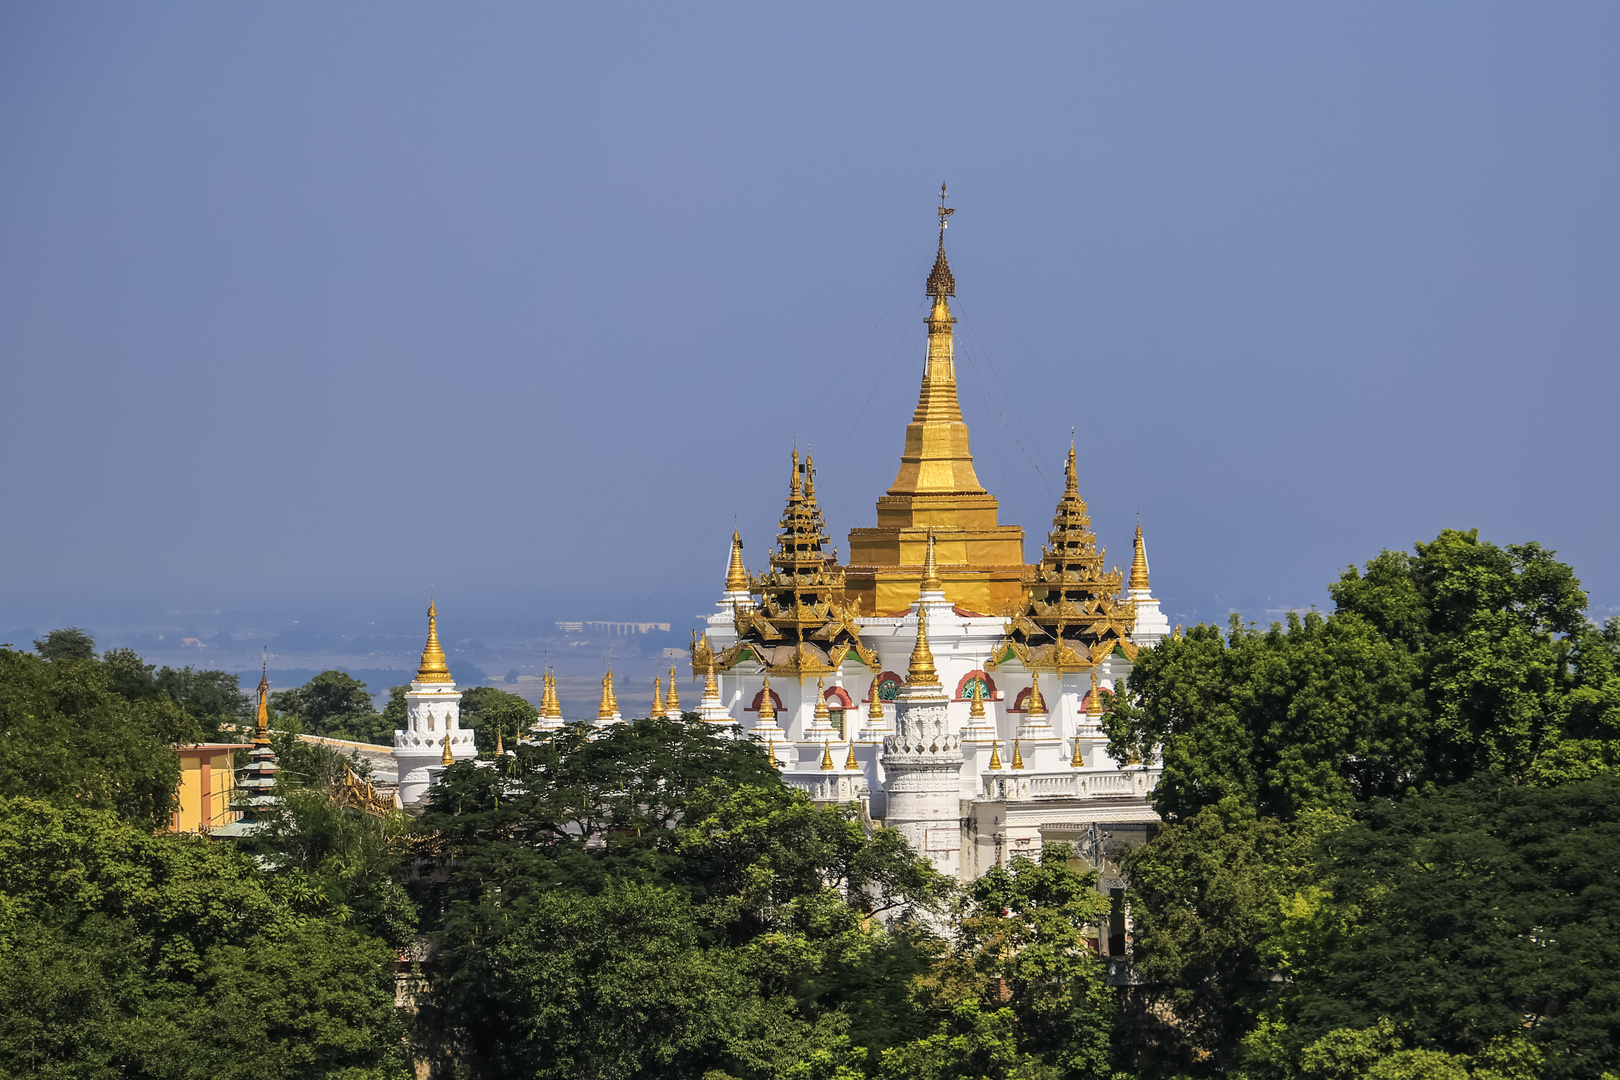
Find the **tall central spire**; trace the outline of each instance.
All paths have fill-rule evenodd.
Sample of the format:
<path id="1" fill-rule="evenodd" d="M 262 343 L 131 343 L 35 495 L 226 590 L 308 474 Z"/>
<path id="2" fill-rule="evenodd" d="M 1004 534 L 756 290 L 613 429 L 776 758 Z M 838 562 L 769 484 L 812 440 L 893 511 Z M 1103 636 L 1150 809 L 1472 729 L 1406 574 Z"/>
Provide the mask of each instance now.
<path id="1" fill-rule="evenodd" d="M 944 205 L 946 189 L 942 184 L 939 213 L 939 243 L 935 263 L 927 281 L 926 294 L 934 299 L 927 319 L 928 335 L 926 359 L 918 404 L 907 430 L 901 466 L 888 495 L 964 493 L 985 494 L 976 477 L 969 447 L 969 433 L 960 411 L 954 365 L 954 322 L 947 297 L 954 296 L 955 283 L 943 245 L 947 219 L 955 210 Z"/>
<path id="2" fill-rule="evenodd" d="M 982 486 L 976 474 L 967 426 L 960 406 L 954 360 L 954 317 L 950 308 L 956 287 L 943 240 L 953 208 L 946 205 L 947 189 L 942 184 L 937 212 L 939 233 L 936 258 L 924 288 L 929 302 L 925 361 L 917 404 L 906 430 L 900 465 L 892 485 L 876 503 L 877 526 L 851 528 L 847 593 L 867 611 L 894 612 L 909 605 L 924 577 L 941 584 L 947 599 L 969 611 L 998 612 L 1020 600 L 1025 572 L 1022 528 L 997 524 L 997 500 Z M 930 529 L 938 534 L 935 571 L 926 574 L 924 566 Z"/>

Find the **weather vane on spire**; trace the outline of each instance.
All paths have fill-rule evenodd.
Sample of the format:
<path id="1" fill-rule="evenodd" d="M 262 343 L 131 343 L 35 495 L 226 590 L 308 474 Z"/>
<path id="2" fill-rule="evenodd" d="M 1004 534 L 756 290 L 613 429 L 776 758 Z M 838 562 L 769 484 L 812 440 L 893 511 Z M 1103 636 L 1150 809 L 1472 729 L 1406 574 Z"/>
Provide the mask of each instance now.
<path id="1" fill-rule="evenodd" d="M 955 212 L 954 208 L 945 207 L 947 187 L 942 182 L 940 197 L 940 206 L 937 212 L 940 220 L 941 235 L 947 226 L 946 218 Z"/>

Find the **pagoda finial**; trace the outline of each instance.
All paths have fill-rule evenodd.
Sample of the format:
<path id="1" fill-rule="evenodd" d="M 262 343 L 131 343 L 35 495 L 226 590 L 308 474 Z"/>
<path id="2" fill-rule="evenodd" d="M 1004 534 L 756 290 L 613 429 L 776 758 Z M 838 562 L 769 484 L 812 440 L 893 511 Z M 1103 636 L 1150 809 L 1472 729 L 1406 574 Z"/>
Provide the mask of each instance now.
<path id="1" fill-rule="evenodd" d="M 800 457 L 796 446 L 792 452 L 792 468 L 790 482 L 790 498 L 800 497 L 802 491 L 800 475 Z"/>
<path id="2" fill-rule="evenodd" d="M 447 665 L 445 654 L 440 644 L 436 627 L 437 614 L 436 609 L 436 602 L 430 600 L 430 607 L 428 612 L 429 630 L 416 678 L 416 682 L 429 683 L 452 683 L 453 679 Z"/>
<path id="3" fill-rule="evenodd" d="M 983 702 L 984 683 L 976 677 L 971 684 L 971 696 L 970 719 L 983 719 L 986 715 Z"/>
<path id="4" fill-rule="evenodd" d="M 830 752 L 830 741 L 824 743 L 824 749 L 820 764 L 820 771 L 833 771 L 836 767 Z"/>
<path id="5" fill-rule="evenodd" d="M 743 544 L 738 530 L 734 529 L 728 570 L 725 582 L 725 591 L 731 593 L 748 591 L 748 578 L 742 556 Z"/>
<path id="6" fill-rule="evenodd" d="M 830 720 L 830 712 L 825 697 L 824 678 L 818 678 L 817 698 L 813 713 L 814 719 L 819 720 Z"/>
<path id="7" fill-rule="evenodd" d="M 454 763 L 454 757 L 451 745 L 451 738 L 449 733 L 447 732 L 444 738 L 443 747 L 444 747 L 441 759 L 441 765 L 448 766 Z"/>
<path id="8" fill-rule="evenodd" d="M 868 719 L 874 721 L 881 721 L 884 717 L 883 705 L 879 692 L 879 683 L 874 679 L 868 713 Z"/>
<path id="9" fill-rule="evenodd" d="M 1038 682 L 1038 673 L 1032 671 L 1032 682 L 1031 693 L 1026 700 L 1025 709 L 1026 716 L 1047 716 L 1047 709 L 1040 694 Z"/>
<path id="10" fill-rule="evenodd" d="M 776 717 L 768 675 L 764 680 L 758 715 L 761 721 L 770 720 L 774 721 Z"/>
<path id="11" fill-rule="evenodd" d="M 497 744 L 495 750 L 495 756 L 498 758 L 504 756 L 503 729 L 498 723 L 497 728 Z"/>
<path id="12" fill-rule="evenodd" d="M 1132 591 L 1149 591 L 1149 572 L 1141 523 L 1139 519 L 1135 531 L 1133 562 L 1128 587 Z"/>
<path id="13" fill-rule="evenodd" d="M 1071 759 L 1070 766 L 1074 768 L 1080 768 L 1084 767 L 1084 760 L 1082 750 L 1082 744 L 1080 739 L 1077 735 L 1074 740 L 1074 745 Z"/>
<path id="14" fill-rule="evenodd" d="M 266 747 L 270 745 L 268 708 L 267 699 L 269 688 L 267 673 L 267 649 L 262 664 L 261 682 L 258 686 L 258 697 L 255 735 L 252 744 L 257 747 Z"/>
<path id="15" fill-rule="evenodd" d="M 663 703 L 661 678 L 655 676 L 655 682 L 650 715 L 650 719 L 661 719 L 666 717 L 665 707 Z"/>
<path id="16" fill-rule="evenodd" d="M 947 226 L 947 218 L 954 213 L 956 209 L 945 206 L 947 195 L 946 185 L 942 183 L 940 194 L 940 205 L 937 211 L 939 219 L 939 239 L 936 261 L 927 281 L 926 295 L 934 297 L 954 296 L 954 278 L 948 265 L 944 247 L 944 237 Z"/>
<path id="17" fill-rule="evenodd" d="M 987 767 L 991 770 L 999 770 L 1004 767 L 999 755 L 999 742 L 996 740 L 992 740 L 992 754 Z"/>
<path id="18" fill-rule="evenodd" d="M 1095 666 L 1093 666 L 1091 672 L 1091 688 L 1086 701 L 1086 715 L 1091 716 L 1101 716 L 1102 710 L 1100 696 L 1100 689 Z"/>
<path id="19" fill-rule="evenodd" d="M 1071 438 L 1071 445 L 1069 449 L 1066 468 L 1066 479 L 1065 496 L 1078 496 L 1078 483 L 1075 445 Z"/>
<path id="20" fill-rule="evenodd" d="M 910 657 L 907 680 L 908 684 L 914 686 L 940 686 L 928 638 L 926 609 L 919 605 L 917 640 Z"/>
<path id="21" fill-rule="evenodd" d="M 943 592 L 944 586 L 938 572 L 935 549 L 936 544 L 934 531 L 930 528 L 927 535 L 927 544 L 921 589 L 922 593 L 937 592 Z"/>
<path id="22" fill-rule="evenodd" d="M 598 720 L 609 720 L 616 716 L 618 709 L 613 682 L 613 674 L 610 668 L 602 678 L 602 693 L 599 706 Z"/>
<path id="23" fill-rule="evenodd" d="M 666 715 L 675 718 L 680 718 L 682 711 L 676 683 L 676 668 L 672 666 L 669 673 L 667 694 L 664 702 Z"/>
<path id="24" fill-rule="evenodd" d="M 851 771 L 859 769 L 859 763 L 854 749 L 853 738 L 851 737 L 848 744 L 848 750 L 843 768 Z"/>
<path id="25" fill-rule="evenodd" d="M 1011 767 L 1013 770 L 1021 770 L 1025 768 L 1024 762 L 1021 753 L 1020 741 L 1015 737 Z"/>

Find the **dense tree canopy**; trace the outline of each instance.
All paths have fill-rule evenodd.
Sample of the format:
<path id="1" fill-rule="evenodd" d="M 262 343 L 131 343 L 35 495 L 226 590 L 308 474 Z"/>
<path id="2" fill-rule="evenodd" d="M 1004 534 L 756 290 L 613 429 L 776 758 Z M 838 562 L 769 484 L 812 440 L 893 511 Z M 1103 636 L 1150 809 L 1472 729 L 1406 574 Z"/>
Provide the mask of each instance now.
<path id="1" fill-rule="evenodd" d="M 316 675 L 302 687 L 271 693 L 269 704 L 279 715 L 278 724 L 311 735 L 392 746 L 393 728 L 375 708 L 365 683 L 342 671 L 328 670 Z"/>

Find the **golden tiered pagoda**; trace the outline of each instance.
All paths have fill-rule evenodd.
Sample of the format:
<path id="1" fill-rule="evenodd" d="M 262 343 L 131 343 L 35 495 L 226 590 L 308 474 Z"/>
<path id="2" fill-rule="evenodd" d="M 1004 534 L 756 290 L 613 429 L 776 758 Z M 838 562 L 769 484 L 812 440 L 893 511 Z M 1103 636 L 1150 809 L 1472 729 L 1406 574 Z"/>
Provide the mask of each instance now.
<path id="1" fill-rule="evenodd" d="M 1007 625 L 1007 637 L 994 648 L 988 667 L 992 669 L 1015 658 L 1028 670 L 1063 672 L 1089 669 L 1117 648 L 1133 660 L 1138 648 L 1130 639 L 1136 616 L 1135 603 L 1120 596 L 1124 575 L 1117 569 L 1102 571 L 1105 555 L 1092 532 L 1085 502 L 1079 494 L 1075 447 L 1071 445 L 1067 458 L 1065 490 L 1057 505 L 1052 527 L 1039 564 L 1033 566 L 1026 597 Z"/>
<path id="2" fill-rule="evenodd" d="M 813 462 L 807 457 L 802 464 L 797 450 L 793 451 L 789 496 L 781 520 L 777 546 L 770 558 L 770 570 L 757 576 L 748 575 L 746 588 L 761 597 L 755 606 L 736 605 L 733 612 L 738 641 L 712 660 L 716 669 L 727 672 L 739 661 L 753 659 L 771 675 L 810 678 L 833 673 L 852 649 L 869 668 L 876 664 L 876 654 L 862 645 L 857 621 L 858 607 L 846 598 L 846 576 L 829 549 L 824 517 L 815 497 Z M 739 542 L 734 534 L 732 567 L 728 573 L 727 590 L 732 591 L 741 566 Z M 707 657 L 700 658 L 694 648 L 694 674 L 704 673 Z"/>
<path id="3" fill-rule="evenodd" d="M 849 531 L 850 563 L 846 570 L 848 595 L 869 613 L 882 614 L 905 609 L 919 593 L 929 532 L 934 532 L 946 598 L 963 608 L 980 613 L 1008 613 L 1022 600 L 1024 571 L 1023 528 L 997 523 L 998 503 L 978 482 L 957 394 L 952 316 L 949 303 L 955 286 L 943 243 L 947 217 L 955 211 L 944 206 L 945 190 L 942 185 L 937 257 L 925 292 L 933 300 L 929 316 L 926 361 L 918 404 L 906 431 L 900 467 L 893 485 L 877 502 L 877 526 Z"/>

